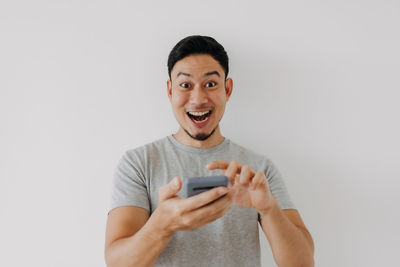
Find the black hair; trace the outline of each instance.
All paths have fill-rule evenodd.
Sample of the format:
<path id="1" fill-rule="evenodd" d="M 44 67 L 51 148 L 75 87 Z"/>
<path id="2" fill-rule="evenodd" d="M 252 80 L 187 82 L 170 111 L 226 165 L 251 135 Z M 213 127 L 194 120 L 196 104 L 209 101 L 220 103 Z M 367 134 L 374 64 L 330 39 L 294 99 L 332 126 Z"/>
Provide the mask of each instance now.
<path id="1" fill-rule="evenodd" d="M 219 43 L 213 38 L 208 36 L 193 35 L 186 37 L 177 43 L 173 48 L 170 53 L 168 57 L 168 72 L 170 80 L 171 78 L 171 73 L 172 69 L 177 62 L 182 59 L 190 55 L 197 54 L 208 54 L 214 58 L 221 66 L 225 72 L 225 80 L 227 77 L 229 69 L 228 65 L 229 61 L 228 56 L 223 46 Z"/>

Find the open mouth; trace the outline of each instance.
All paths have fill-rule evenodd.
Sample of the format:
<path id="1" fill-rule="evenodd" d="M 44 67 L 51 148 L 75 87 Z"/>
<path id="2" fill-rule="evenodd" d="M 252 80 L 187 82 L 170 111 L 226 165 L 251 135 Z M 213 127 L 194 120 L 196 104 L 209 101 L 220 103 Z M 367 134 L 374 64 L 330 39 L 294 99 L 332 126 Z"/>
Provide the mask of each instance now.
<path id="1" fill-rule="evenodd" d="M 187 114 L 196 124 L 204 122 L 208 119 L 212 112 L 210 109 L 209 111 L 199 112 L 187 112 Z"/>

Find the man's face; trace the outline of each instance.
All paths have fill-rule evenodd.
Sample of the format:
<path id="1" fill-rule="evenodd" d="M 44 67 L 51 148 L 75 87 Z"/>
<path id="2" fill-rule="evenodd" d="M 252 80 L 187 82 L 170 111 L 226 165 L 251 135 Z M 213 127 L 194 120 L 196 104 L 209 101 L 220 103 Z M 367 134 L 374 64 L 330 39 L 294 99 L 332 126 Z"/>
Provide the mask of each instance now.
<path id="1" fill-rule="evenodd" d="M 225 81 L 225 73 L 223 69 L 217 61 L 209 55 L 205 54 L 198 54 L 188 56 L 178 61 L 174 66 L 171 72 L 171 80 L 167 80 L 168 94 L 175 116 L 182 129 L 192 138 L 198 140 L 205 140 L 212 135 L 216 128 L 217 128 L 225 110 L 225 106 L 232 92 L 232 80 L 229 78 Z"/>

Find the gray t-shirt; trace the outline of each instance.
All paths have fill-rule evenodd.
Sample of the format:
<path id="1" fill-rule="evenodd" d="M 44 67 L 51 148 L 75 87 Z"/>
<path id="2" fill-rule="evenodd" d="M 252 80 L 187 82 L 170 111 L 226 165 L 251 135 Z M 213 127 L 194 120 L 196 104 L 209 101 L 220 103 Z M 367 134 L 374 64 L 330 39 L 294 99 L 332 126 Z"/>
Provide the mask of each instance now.
<path id="1" fill-rule="evenodd" d="M 154 142 L 135 149 L 129 150 L 123 155 L 115 171 L 113 182 L 110 210 L 122 206 L 135 206 L 144 208 L 151 213 L 157 208 L 158 200 L 158 189 L 169 182 L 176 176 L 180 176 L 182 180 L 188 177 L 219 175 L 224 173 L 220 170 L 210 171 L 204 167 L 209 163 L 216 160 L 224 160 L 229 162 L 235 160 L 242 164 L 246 164 L 256 171 L 263 171 L 266 175 L 272 193 L 277 200 L 281 209 L 296 209 L 291 201 L 284 183 L 278 170 L 268 158 L 261 156 L 238 145 L 227 139 L 217 146 L 205 149 L 191 147 L 180 143 L 171 135 Z M 174 234 L 169 243 L 157 259 L 155 266 L 247 266 L 260 266 L 260 250 L 258 230 L 258 214 L 254 209 L 234 206 L 221 218 L 206 225 L 191 231 L 179 231 Z"/>

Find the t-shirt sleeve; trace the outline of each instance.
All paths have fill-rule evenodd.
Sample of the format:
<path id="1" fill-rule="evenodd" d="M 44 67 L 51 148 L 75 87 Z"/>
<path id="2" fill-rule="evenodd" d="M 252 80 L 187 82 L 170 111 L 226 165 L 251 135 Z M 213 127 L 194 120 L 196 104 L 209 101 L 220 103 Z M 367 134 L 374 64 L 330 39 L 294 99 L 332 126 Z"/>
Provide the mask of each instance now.
<path id="1" fill-rule="evenodd" d="M 275 198 L 276 198 L 279 205 L 282 210 L 285 209 L 296 209 L 296 208 L 289 195 L 287 188 L 283 179 L 279 171 L 275 165 L 273 164 L 271 160 L 267 159 L 265 172 L 267 179 L 269 183 L 270 189 Z"/>
<path id="2" fill-rule="evenodd" d="M 140 167 L 140 161 L 135 155 L 131 150 L 131 152 L 127 151 L 122 157 L 119 162 L 114 172 L 112 183 L 111 200 L 108 213 L 115 208 L 123 206 L 134 206 L 143 208 L 150 211 L 150 205 L 147 188 L 144 175 L 142 170 Z"/>

